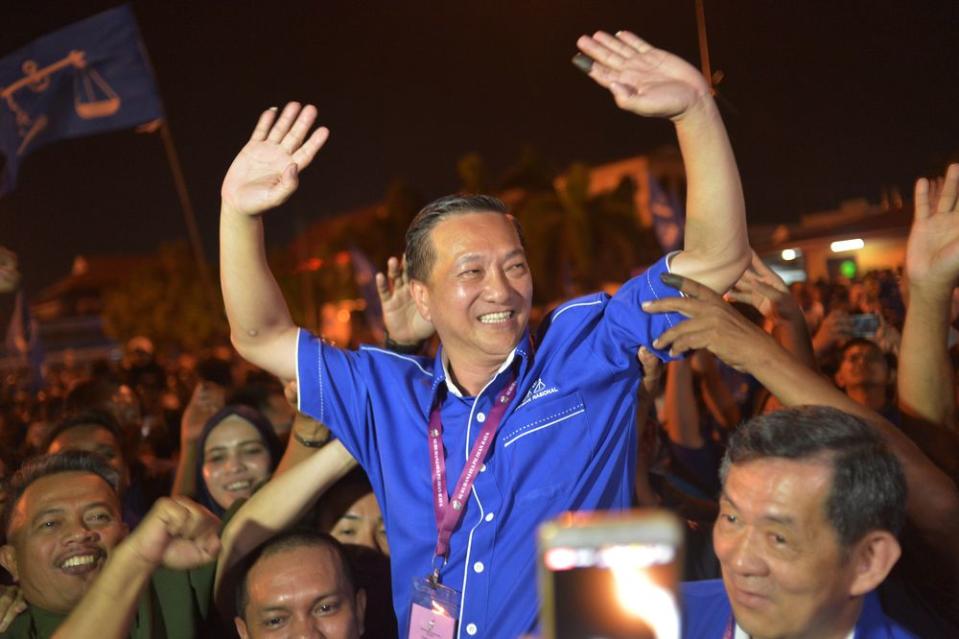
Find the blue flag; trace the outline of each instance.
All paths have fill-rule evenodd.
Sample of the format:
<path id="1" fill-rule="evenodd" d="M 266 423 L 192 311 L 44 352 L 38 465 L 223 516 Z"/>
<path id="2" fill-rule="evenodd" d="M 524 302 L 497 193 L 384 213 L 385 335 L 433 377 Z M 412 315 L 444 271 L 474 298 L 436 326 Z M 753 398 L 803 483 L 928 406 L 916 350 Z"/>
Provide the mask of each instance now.
<path id="1" fill-rule="evenodd" d="M 14 188 L 20 160 L 33 150 L 60 139 L 79 137 L 113 130 L 133 127 L 163 117 L 162 106 L 142 44 L 134 14 L 127 4 L 91 17 L 41 37 L 12 54 L 0 59 L 0 151 L 6 162 L 0 181 L 0 197 Z"/>
<path id="2" fill-rule="evenodd" d="M 649 207 L 652 214 L 653 229 L 659 244 L 664 252 L 669 252 L 681 249 L 683 245 L 685 220 L 684 209 L 675 196 L 663 190 L 657 179 L 650 172 L 648 176 L 649 192 Z"/>
<path id="3" fill-rule="evenodd" d="M 385 335 L 385 327 L 383 322 L 382 307 L 375 281 L 376 270 L 372 263 L 363 251 L 354 245 L 350 247 L 349 252 L 351 259 L 356 286 L 365 301 L 364 316 L 370 329 L 378 339 Z"/>

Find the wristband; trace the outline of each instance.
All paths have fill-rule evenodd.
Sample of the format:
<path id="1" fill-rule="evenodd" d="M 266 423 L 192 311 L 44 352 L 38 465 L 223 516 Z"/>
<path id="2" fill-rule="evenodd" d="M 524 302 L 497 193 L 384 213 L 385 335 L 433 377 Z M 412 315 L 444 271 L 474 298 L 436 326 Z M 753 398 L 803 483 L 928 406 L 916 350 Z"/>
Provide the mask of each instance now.
<path id="1" fill-rule="evenodd" d="M 311 448 L 320 448 L 326 445 L 330 438 L 323 439 L 309 440 L 304 438 L 294 429 L 293 434 L 294 439 L 300 444 L 306 447 Z"/>
<path id="2" fill-rule="evenodd" d="M 422 350 L 426 340 L 422 340 L 413 344 L 403 344 L 393 341 L 387 332 L 384 344 L 387 350 L 400 354 L 410 355 L 419 354 Z"/>

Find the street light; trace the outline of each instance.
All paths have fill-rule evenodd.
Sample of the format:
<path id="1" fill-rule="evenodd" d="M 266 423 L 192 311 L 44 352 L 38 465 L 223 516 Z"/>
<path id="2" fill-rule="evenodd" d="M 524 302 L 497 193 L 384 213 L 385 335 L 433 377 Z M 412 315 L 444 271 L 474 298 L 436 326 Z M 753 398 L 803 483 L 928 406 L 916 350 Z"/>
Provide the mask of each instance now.
<path id="1" fill-rule="evenodd" d="M 858 250 L 864 248 L 864 240 L 858 238 L 833 242 L 830 245 L 832 252 L 837 253 Z"/>

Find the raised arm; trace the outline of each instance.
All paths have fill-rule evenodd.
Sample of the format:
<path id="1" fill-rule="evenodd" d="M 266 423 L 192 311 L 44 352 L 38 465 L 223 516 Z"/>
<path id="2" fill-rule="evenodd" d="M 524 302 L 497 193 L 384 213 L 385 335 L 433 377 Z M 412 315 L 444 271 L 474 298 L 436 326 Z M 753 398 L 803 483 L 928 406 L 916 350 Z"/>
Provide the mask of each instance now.
<path id="1" fill-rule="evenodd" d="M 673 443 L 689 448 L 698 449 L 706 445 L 702 436 L 699 408 L 694 392 L 692 365 L 689 357 L 671 362 L 667 366 L 667 371 L 665 391 L 663 424 L 670 439 Z"/>
<path id="2" fill-rule="evenodd" d="M 231 518 L 221 534 L 223 549 L 217 568 L 215 587 L 215 598 L 221 610 L 230 604 L 228 592 L 221 593 L 224 584 L 230 583 L 232 570 L 241 560 L 262 543 L 277 533 L 294 524 L 335 483 L 356 466 L 356 461 L 337 439 L 314 451 L 310 457 L 289 468 L 281 475 L 275 476 L 255 493 Z"/>
<path id="3" fill-rule="evenodd" d="M 959 164 L 952 164 L 948 169 L 944 180 L 932 183 L 924 178 L 917 180 L 914 200 L 915 216 L 907 245 L 906 263 L 909 297 L 907 312 L 902 336 L 897 384 L 900 408 L 907 416 L 950 429 L 956 429 L 956 412 L 952 366 L 947 353 L 947 342 L 952 294 L 959 278 Z"/>
<path id="4" fill-rule="evenodd" d="M 694 67 L 675 55 L 653 47 L 632 33 L 621 31 L 614 36 L 601 32 L 579 38 L 577 47 L 593 61 L 577 56 L 574 62 L 585 69 L 598 84 L 609 89 L 619 107 L 643 116 L 668 118 L 674 123 L 684 162 L 687 181 L 686 221 L 684 250 L 672 259 L 671 271 L 696 279 L 717 291 L 724 292 L 737 280 L 750 261 L 743 192 L 732 149 L 717 107 L 702 76 Z"/>
<path id="5" fill-rule="evenodd" d="M 225 390 L 216 383 L 201 380 L 197 383 L 181 418 L 180 449 L 171 495 L 191 497 L 196 495 L 197 478 L 195 474 L 199 442 L 205 423 L 225 405 Z"/>
<path id="6" fill-rule="evenodd" d="M 66 639 L 78 637 L 96 637 L 100 639 L 121 639 L 128 636 L 136 613 L 140 596 L 155 570 L 161 566 L 176 570 L 187 570 L 212 562 L 219 552 L 220 544 L 217 534 L 219 520 L 196 503 L 182 497 L 176 499 L 160 498 L 134 532 L 113 550 L 101 573 L 53 636 L 54 639 Z"/>
<path id="7" fill-rule="evenodd" d="M 296 376 L 296 329 L 285 301 L 266 260 L 261 214 L 284 203 L 296 189 L 300 172 L 308 166 L 328 137 L 328 130 L 323 126 L 309 134 L 317 115 L 316 107 L 290 102 L 278 117 L 275 107 L 262 114 L 250 139 L 234 160 L 226 175 L 221 189 L 220 244 L 221 283 L 233 344 L 244 358 L 287 382 Z"/>
<path id="8" fill-rule="evenodd" d="M 875 427 L 902 464 L 909 489 L 907 511 L 911 520 L 931 543 L 950 550 L 959 565 L 959 493 L 955 484 L 902 432 L 878 414 L 850 399 L 825 378 L 810 369 L 780 346 L 773 338 L 750 322 L 712 291 L 696 282 L 667 273 L 663 279 L 683 292 L 687 297 L 664 298 L 644 305 L 648 312 L 677 311 L 690 318 L 662 334 L 654 344 L 655 348 L 669 348 L 675 354 L 698 348 L 708 349 L 733 367 L 750 373 L 786 406 L 811 405 L 830 406 L 860 417 Z"/>

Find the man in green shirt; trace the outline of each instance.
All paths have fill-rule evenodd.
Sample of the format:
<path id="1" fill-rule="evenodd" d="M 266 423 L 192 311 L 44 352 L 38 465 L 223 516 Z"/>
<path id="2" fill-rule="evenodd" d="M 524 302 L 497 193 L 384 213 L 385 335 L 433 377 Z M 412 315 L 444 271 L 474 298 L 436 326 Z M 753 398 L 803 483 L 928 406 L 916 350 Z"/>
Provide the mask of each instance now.
<path id="1" fill-rule="evenodd" d="M 30 459 L 11 480 L 2 520 L 6 543 L 0 549 L 0 563 L 14 576 L 28 605 L 0 638 L 33 638 L 89 636 L 88 631 L 95 631 L 98 639 L 129 637 L 136 639 L 210 637 L 211 603 L 219 521 L 202 507 L 184 498 L 159 500 L 131 535 L 120 517 L 117 474 L 98 455 L 76 451 Z"/>

